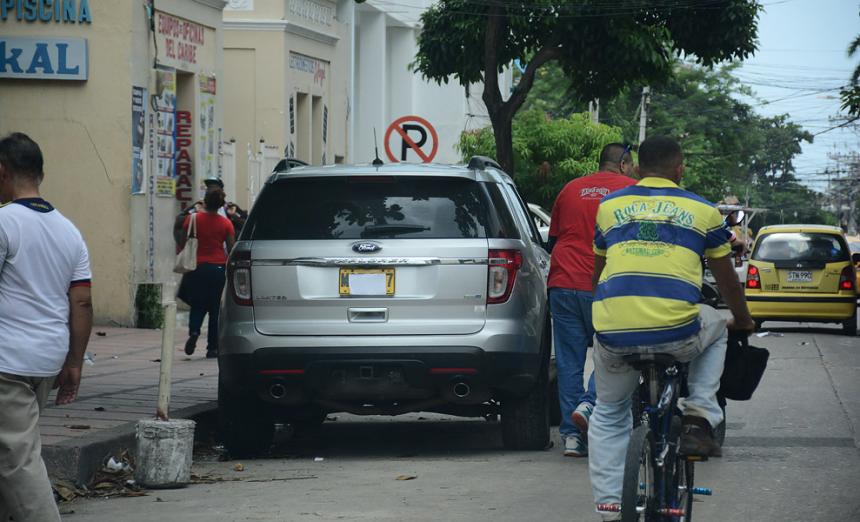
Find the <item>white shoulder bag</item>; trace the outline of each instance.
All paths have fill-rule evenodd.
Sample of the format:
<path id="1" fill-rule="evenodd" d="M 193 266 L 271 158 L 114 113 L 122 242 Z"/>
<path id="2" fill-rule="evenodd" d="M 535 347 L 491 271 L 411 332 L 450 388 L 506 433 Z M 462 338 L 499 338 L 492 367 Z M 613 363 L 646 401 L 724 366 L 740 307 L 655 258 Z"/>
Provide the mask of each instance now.
<path id="1" fill-rule="evenodd" d="M 182 250 L 177 254 L 176 261 L 174 268 L 175 273 L 184 274 L 196 270 L 197 264 L 197 256 L 198 242 L 196 224 L 196 212 L 191 217 L 187 234 L 186 242 Z"/>

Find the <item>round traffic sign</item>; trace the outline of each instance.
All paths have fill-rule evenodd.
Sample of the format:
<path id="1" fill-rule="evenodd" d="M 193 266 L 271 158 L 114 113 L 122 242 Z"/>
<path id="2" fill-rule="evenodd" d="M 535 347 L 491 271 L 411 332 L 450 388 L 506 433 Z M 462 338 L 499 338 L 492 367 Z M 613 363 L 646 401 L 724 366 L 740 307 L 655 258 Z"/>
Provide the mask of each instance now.
<path id="1" fill-rule="evenodd" d="M 426 120 L 417 116 L 405 116 L 395 120 L 388 128 L 385 134 L 384 141 L 385 151 L 390 161 L 395 163 L 407 160 L 410 153 L 416 155 L 421 162 L 428 163 L 432 161 L 438 150 L 438 136 L 433 126 Z M 395 155 L 394 151 L 400 154 Z"/>

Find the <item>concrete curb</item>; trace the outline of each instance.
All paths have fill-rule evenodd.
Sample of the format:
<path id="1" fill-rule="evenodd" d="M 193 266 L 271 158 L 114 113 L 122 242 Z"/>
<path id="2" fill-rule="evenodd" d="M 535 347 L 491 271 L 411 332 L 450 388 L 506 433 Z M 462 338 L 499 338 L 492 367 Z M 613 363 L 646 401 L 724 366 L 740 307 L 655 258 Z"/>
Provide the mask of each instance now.
<path id="1" fill-rule="evenodd" d="M 119 453 L 124 450 L 136 453 L 135 440 L 136 421 L 128 423 L 90 435 L 64 440 L 56 444 L 42 446 L 42 455 L 51 478 L 71 481 L 78 485 L 87 485 L 108 457 Z M 217 410 L 217 401 L 209 401 L 170 412 L 172 419 L 194 419 L 213 412 Z"/>

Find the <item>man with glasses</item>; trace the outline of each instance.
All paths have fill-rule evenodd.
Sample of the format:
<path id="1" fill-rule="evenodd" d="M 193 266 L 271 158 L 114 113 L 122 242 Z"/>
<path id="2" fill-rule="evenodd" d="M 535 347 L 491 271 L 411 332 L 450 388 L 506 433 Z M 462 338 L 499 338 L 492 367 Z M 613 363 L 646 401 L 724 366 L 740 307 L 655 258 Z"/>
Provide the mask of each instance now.
<path id="1" fill-rule="evenodd" d="M 553 207 L 549 235 L 549 245 L 552 255 L 548 283 L 558 375 L 558 388 L 561 410 L 560 433 L 564 443 L 564 456 L 583 457 L 587 455 L 587 432 L 589 419 L 595 402 L 595 390 L 593 376 L 589 379 L 588 389 L 584 389 L 583 380 L 587 348 L 591 344 L 594 331 L 592 324 L 592 277 L 594 258 L 591 246 L 594 238 L 595 222 L 598 206 L 602 198 L 610 193 L 636 183 L 631 177 L 633 167 L 630 146 L 612 142 L 603 148 L 599 160 L 599 171 L 569 182 L 559 194 Z"/>

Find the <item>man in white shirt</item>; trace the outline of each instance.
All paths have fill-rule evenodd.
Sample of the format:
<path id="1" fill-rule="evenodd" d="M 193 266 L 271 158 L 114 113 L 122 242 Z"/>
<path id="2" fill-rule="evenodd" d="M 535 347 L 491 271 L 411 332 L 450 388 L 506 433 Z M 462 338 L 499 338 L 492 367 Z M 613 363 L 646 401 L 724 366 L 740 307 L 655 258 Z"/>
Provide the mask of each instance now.
<path id="1" fill-rule="evenodd" d="M 52 522 L 60 519 L 41 453 L 38 419 L 52 385 L 58 388 L 56 404 L 67 404 L 75 400 L 80 382 L 82 365 L 92 325 L 91 276 L 87 248 L 77 228 L 39 194 L 39 186 L 44 176 L 42 154 L 37 144 L 24 134 L 14 133 L 0 140 L 0 199 L 6 204 L 0 208 L 0 520 L 5 522 L 10 516 L 17 522 Z"/>

